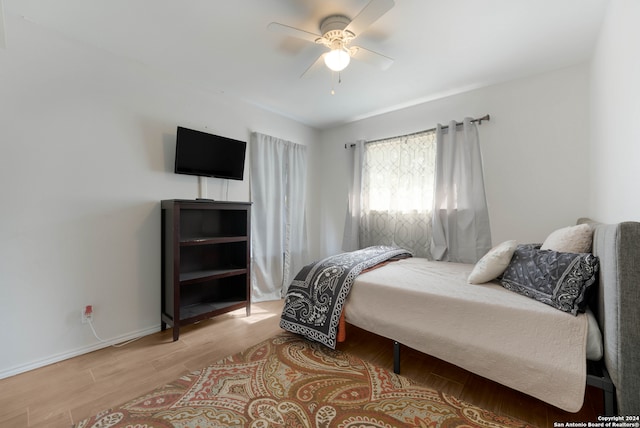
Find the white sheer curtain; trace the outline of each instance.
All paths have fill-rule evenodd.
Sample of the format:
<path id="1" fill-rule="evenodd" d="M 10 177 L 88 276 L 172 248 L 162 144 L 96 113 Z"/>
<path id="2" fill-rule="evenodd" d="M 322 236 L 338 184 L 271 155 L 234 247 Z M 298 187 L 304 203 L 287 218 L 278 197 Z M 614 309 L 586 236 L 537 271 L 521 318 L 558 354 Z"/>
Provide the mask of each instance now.
<path id="1" fill-rule="evenodd" d="M 469 263 L 474 263 L 491 248 L 491 234 L 484 182 L 482 160 L 477 127 L 470 118 L 465 118 L 462 125 L 457 127 L 455 121 L 451 121 L 446 132 L 439 124 L 436 130 L 437 150 L 436 173 L 436 182 L 434 202 L 433 233 L 431 251 L 435 260 Z"/>
<path id="2" fill-rule="evenodd" d="M 306 201 L 306 146 L 254 132 L 250 139 L 252 216 L 252 273 L 251 277 L 253 301 L 277 300 L 283 296 L 292 279 L 307 261 L 307 230 L 305 209 Z"/>
<path id="3" fill-rule="evenodd" d="M 433 202 L 434 169 L 436 149 L 434 131 L 366 143 L 362 157 L 359 231 L 358 235 L 359 247 L 363 248 L 373 245 L 395 245 L 409 250 L 419 257 L 431 258 L 430 248 L 431 232 L 431 213 Z M 357 177 L 354 181 L 354 189 L 357 184 Z"/>

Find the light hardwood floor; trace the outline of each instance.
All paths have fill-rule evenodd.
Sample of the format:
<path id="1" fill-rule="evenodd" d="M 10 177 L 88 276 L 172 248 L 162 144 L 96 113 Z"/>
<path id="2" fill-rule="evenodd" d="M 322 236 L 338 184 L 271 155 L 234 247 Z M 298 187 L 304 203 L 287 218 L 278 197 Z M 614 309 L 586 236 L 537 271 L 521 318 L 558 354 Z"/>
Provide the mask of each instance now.
<path id="1" fill-rule="evenodd" d="M 107 348 L 9 378 L 0 380 L 0 427 L 68 427 L 78 421 L 149 391 L 181 376 L 245 349 L 282 331 L 278 326 L 282 305 L 281 301 L 252 304 L 252 315 L 246 318 L 244 310 L 236 311 L 181 329 L 180 340 L 172 342 L 171 329 L 147 336 L 122 348 Z M 402 347 L 402 374 L 424 384 L 447 392 L 499 414 L 515 417 L 540 427 L 553 426 L 553 421 L 594 421 L 602 406 L 600 391 L 588 387 L 584 408 L 578 414 L 570 414 L 424 354 Z M 348 325 L 346 343 L 340 344 L 338 348 L 355 354 L 376 364 L 392 369 L 392 341 Z"/>

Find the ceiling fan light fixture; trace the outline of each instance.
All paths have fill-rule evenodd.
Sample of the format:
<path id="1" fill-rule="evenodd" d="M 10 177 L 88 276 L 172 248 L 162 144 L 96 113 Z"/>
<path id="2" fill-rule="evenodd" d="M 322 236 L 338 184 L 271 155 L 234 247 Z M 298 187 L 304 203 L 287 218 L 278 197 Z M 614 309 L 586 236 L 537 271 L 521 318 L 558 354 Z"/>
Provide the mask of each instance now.
<path id="1" fill-rule="evenodd" d="M 350 55 L 345 49 L 337 48 L 339 49 L 334 49 L 327 53 L 324 57 L 324 61 L 327 67 L 333 71 L 337 71 L 336 72 L 344 70 L 350 63 Z"/>

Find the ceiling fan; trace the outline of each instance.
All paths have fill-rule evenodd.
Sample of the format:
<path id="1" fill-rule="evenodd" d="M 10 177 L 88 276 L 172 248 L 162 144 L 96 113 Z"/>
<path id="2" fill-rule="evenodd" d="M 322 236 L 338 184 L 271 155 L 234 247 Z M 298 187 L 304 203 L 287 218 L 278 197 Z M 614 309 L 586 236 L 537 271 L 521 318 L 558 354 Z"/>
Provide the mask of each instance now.
<path id="1" fill-rule="evenodd" d="M 372 64 L 384 70 L 392 65 L 394 59 L 359 46 L 352 46 L 351 42 L 363 32 L 372 24 L 392 8 L 395 4 L 393 0 L 371 0 L 358 14 L 353 20 L 343 15 L 330 15 L 322 20 L 319 27 L 321 34 L 317 34 L 275 22 L 269 23 L 268 28 L 273 31 L 314 43 L 323 45 L 330 50 L 319 56 L 313 64 L 305 70 L 301 77 L 323 61 L 328 68 L 337 72 L 341 71 L 349 65 L 351 58 Z"/>

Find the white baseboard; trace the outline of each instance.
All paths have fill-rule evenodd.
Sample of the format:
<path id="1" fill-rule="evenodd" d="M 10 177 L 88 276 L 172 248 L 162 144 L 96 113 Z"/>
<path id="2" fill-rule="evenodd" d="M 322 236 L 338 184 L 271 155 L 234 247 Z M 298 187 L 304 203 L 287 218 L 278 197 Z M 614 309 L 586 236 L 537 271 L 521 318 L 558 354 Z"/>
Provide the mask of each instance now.
<path id="1" fill-rule="evenodd" d="M 115 338 L 76 349 L 71 351 L 58 354 L 39 360 L 0 371 L 0 379 L 2 379 L 16 375 L 59 362 L 81 355 L 89 353 L 94 351 L 125 342 L 129 340 L 145 336 L 156 333 L 160 331 L 160 326 L 155 326 L 126 334 Z"/>

